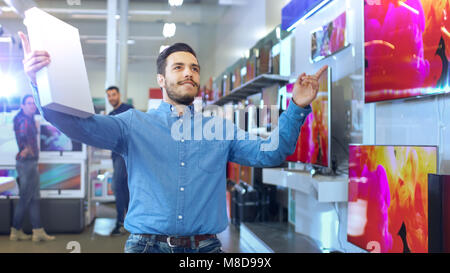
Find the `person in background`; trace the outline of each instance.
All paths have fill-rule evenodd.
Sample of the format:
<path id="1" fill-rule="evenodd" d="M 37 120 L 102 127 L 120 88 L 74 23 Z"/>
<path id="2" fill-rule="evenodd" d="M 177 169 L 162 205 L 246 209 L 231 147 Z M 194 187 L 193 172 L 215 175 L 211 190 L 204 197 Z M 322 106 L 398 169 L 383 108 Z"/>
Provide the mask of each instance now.
<path id="1" fill-rule="evenodd" d="M 125 162 L 121 155 L 114 152 L 112 152 L 112 158 L 114 171 L 113 176 L 113 180 L 112 184 L 116 202 L 117 218 L 116 225 L 112 232 L 111 231 L 111 236 L 117 236 L 125 234 L 124 223 L 125 215 L 128 208 L 129 199 L 128 178 Z M 135 107 L 121 102 L 120 92 L 118 87 L 112 86 L 106 89 L 107 96 L 109 103 L 113 106 L 114 110 L 109 113 L 109 115 L 117 115 Z"/>
<path id="2" fill-rule="evenodd" d="M 38 168 L 38 162 L 39 152 L 37 142 L 37 136 L 38 132 L 34 117 L 37 109 L 32 95 L 25 95 L 21 104 L 21 109 L 18 114 L 14 117 L 14 129 L 19 151 L 16 157 L 16 169 L 18 174 L 19 188 L 19 194 L 20 198 L 17 206 L 14 212 L 13 225 L 11 228 L 10 239 L 14 241 L 21 240 L 46 241 L 55 239 L 55 237 L 47 235 L 40 222 L 40 184 Z M 25 234 L 22 230 L 22 225 L 24 216 L 27 211 L 29 211 L 32 228 L 32 236 Z"/>

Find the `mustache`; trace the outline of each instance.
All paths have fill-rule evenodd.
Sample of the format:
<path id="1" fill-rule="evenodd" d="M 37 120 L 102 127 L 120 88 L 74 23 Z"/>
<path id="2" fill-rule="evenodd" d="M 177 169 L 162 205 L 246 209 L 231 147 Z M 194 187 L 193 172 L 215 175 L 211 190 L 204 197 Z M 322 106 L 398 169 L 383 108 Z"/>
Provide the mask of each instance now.
<path id="1" fill-rule="evenodd" d="M 198 87 L 199 86 L 195 81 L 191 80 L 187 80 L 183 81 L 177 83 L 180 85 L 182 85 L 188 82 L 193 84 L 195 86 L 193 87 Z"/>

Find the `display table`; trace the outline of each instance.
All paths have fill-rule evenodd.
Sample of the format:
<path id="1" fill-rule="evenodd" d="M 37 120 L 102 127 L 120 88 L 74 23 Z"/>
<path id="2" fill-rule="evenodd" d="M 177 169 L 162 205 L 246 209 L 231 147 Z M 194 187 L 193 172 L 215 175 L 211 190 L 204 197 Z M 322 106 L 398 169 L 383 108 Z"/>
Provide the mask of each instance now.
<path id="1" fill-rule="evenodd" d="M 348 176 L 327 176 L 319 175 L 311 176 L 310 173 L 292 170 L 288 170 L 280 168 L 265 168 L 263 171 L 263 183 L 273 185 L 286 187 L 303 193 L 315 197 L 318 202 L 347 202 L 348 198 Z"/>
<path id="2" fill-rule="evenodd" d="M 313 176 L 309 173 L 305 172 L 276 168 L 267 168 L 263 170 L 263 183 L 273 185 L 285 187 L 289 188 L 293 190 L 293 196 L 291 197 L 295 203 L 294 209 L 295 219 L 295 232 L 308 236 L 320 242 L 320 248 L 324 251 L 328 250 L 331 251 L 341 249 L 341 243 L 339 237 L 344 238 L 347 224 L 345 220 L 346 216 L 340 213 L 346 205 L 348 198 L 348 178 L 346 175 L 342 176 L 329 176 L 317 175 Z"/>

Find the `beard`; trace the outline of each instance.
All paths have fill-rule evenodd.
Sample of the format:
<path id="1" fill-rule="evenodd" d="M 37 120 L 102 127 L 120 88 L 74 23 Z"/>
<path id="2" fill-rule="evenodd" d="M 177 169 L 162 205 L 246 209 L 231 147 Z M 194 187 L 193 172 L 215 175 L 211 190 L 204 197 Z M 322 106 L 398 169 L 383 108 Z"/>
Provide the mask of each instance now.
<path id="1" fill-rule="evenodd" d="M 200 88 L 198 84 L 194 82 L 195 86 L 196 89 L 197 87 L 197 91 L 195 95 L 185 94 L 179 94 L 179 92 L 176 92 L 175 89 L 176 85 L 181 85 L 182 82 L 179 82 L 175 84 L 166 85 L 165 88 L 167 92 L 167 94 L 170 99 L 178 104 L 185 105 L 187 106 L 192 104 L 195 98 L 195 97 L 198 93 Z"/>

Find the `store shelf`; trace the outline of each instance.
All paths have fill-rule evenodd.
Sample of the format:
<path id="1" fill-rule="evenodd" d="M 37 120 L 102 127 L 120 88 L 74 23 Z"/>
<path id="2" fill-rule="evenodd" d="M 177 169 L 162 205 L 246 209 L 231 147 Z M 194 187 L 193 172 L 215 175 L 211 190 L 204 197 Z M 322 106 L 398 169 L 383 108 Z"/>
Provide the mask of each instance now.
<path id="1" fill-rule="evenodd" d="M 237 102 L 246 98 L 250 96 L 261 92 L 263 88 L 269 87 L 276 84 L 283 85 L 287 84 L 289 81 L 289 77 L 267 74 L 263 74 L 258 76 L 254 79 L 232 90 L 230 94 L 219 99 L 211 104 L 222 106 L 230 102 Z"/>
<path id="2" fill-rule="evenodd" d="M 263 171 L 263 183 L 273 185 L 281 186 L 293 189 L 300 192 L 314 196 L 318 202 L 348 202 L 348 178 L 346 175 L 340 176 L 329 176 L 317 175 L 313 177 L 308 173 L 304 172 L 281 169 L 282 168 L 265 168 Z"/>

